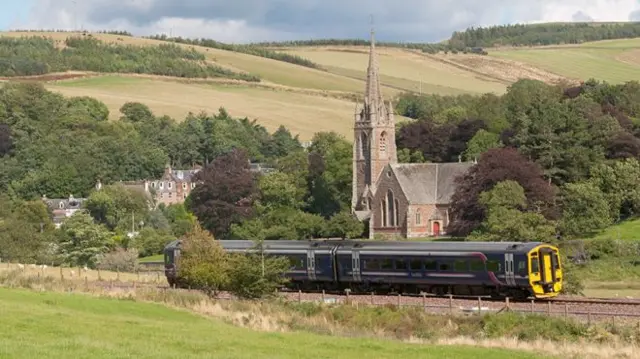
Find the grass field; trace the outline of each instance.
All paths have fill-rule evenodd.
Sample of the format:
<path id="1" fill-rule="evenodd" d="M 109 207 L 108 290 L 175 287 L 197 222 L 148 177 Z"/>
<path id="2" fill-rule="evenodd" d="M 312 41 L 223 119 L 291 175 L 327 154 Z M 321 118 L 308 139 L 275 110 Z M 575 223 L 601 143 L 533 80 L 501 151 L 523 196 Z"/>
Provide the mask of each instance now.
<path id="1" fill-rule="evenodd" d="M 609 40 L 582 44 L 578 46 L 562 46 L 510 49 L 499 51 L 489 51 L 491 56 L 518 61 L 569 77 L 585 80 L 591 78 L 616 83 L 632 80 L 640 80 L 640 39 L 623 39 L 621 40 Z"/>
<path id="2" fill-rule="evenodd" d="M 293 134 L 299 134 L 301 140 L 310 140 L 314 133 L 320 131 L 335 131 L 350 139 L 352 134 L 354 102 L 328 97 L 249 86 L 197 83 L 181 83 L 173 81 L 110 75 L 105 76 L 79 79 L 46 84 L 47 89 L 59 92 L 67 96 L 92 96 L 102 101 L 109 107 L 111 119 L 120 118 L 119 108 L 126 102 L 135 101 L 147 104 L 156 115 L 168 115 L 180 121 L 190 112 L 197 113 L 203 111 L 210 113 L 217 113 L 220 107 L 224 107 L 234 117 L 247 117 L 251 120 L 256 119 L 271 132 L 284 124 Z"/>
<path id="3" fill-rule="evenodd" d="M 142 303 L 126 300 L 100 299 L 82 295 L 73 295 L 0 288 L 0 311 L 3 315 L 0 331 L 0 357 L 13 359 L 24 358 L 194 358 L 322 358 L 398 358 L 402 357 L 421 358 L 540 358 L 539 355 L 507 350 L 474 348 L 469 346 L 430 346 L 360 338 L 350 339 L 301 333 L 273 333 L 259 332 L 233 326 L 216 319 L 210 319 L 183 311 L 173 310 L 158 304 Z"/>

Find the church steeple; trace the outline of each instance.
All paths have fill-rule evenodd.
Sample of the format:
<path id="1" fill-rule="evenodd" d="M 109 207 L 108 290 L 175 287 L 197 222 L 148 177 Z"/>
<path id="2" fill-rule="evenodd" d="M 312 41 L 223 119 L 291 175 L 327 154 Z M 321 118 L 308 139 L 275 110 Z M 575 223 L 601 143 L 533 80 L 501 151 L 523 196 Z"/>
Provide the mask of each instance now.
<path id="1" fill-rule="evenodd" d="M 353 157 L 353 173 L 352 206 L 353 210 L 366 210 L 369 206 L 369 200 L 375 192 L 379 176 L 387 165 L 397 163 L 397 159 L 395 139 L 395 123 L 391 103 L 385 104 L 382 94 L 379 76 L 379 66 L 375 43 L 375 33 L 372 27 L 371 31 L 369 60 L 363 106 L 356 106 L 354 130 Z"/>
<path id="2" fill-rule="evenodd" d="M 375 47 L 375 31 L 372 26 L 370 37 L 370 46 L 369 61 L 367 73 L 367 78 L 365 94 L 365 105 L 377 110 L 377 109 L 383 102 L 380 86 L 379 74 L 378 73 L 379 69 L 378 60 Z"/>

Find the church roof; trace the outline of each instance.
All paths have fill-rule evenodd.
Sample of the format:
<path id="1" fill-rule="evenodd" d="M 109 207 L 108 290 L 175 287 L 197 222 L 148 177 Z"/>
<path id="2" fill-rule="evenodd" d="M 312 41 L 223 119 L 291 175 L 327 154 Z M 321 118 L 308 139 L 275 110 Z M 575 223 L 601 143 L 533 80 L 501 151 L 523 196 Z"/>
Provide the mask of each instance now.
<path id="1" fill-rule="evenodd" d="M 463 174 L 471 168 L 474 164 L 473 162 L 455 162 L 453 163 L 431 163 L 409 164 L 392 164 L 390 166 L 402 189 L 410 204 L 449 204 L 456 187 L 454 181 L 456 177 Z"/>

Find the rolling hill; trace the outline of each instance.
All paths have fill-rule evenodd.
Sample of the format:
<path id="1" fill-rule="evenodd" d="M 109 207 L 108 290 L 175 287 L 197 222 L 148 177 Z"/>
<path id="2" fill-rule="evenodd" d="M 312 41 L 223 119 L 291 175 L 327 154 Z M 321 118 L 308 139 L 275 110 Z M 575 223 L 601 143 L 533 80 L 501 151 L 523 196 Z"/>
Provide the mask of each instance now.
<path id="1" fill-rule="evenodd" d="M 108 74 L 76 71 L 65 74 L 55 74 L 31 79 L 44 82 L 47 88 L 71 96 L 88 95 L 106 102 L 114 119 L 119 117 L 118 108 L 127 101 L 137 101 L 147 104 L 158 115 L 166 114 L 180 120 L 189 112 L 203 111 L 212 112 L 224 106 L 233 116 L 255 118 L 271 131 L 283 124 L 306 141 L 317 131 L 333 130 L 350 138 L 355 101 L 363 92 L 368 58 L 368 46 L 339 46 L 277 47 L 273 50 L 301 56 L 321 66 L 321 70 L 243 53 L 206 47 L 178 44 L 204 54 L 208 63 L 237 72 L 260 76 L 259 83 L 225 79 L 189 79 L 150 75 Z M 616 83 L 631 80 L 640 80 L 640 39 L 593 41 L 577 45 L 557 45 L 542 47 L 520 47 L 488 49 L 489 56 L 458 53 L 427 54 L 415 49 L 395 47 L 378 47 L 381 79 L 385 97 L 389 99 L 404 91 L 453 95 L 459 94 L 504 93 L 509 85 L 520 78 L 536 79 L 550 83 L 568 82 L 574 83 L 591 77 Z M 108 43 L 153 46 L 167 42 L 137 37 L 93 33 L 92 37 Z M 64 40 L 70 36 L 88 36 L 76 33 L 54 32 L 4 32 L 0 37 L 45 36 L 54 39 L 57 46 L 64 46 Z"/>

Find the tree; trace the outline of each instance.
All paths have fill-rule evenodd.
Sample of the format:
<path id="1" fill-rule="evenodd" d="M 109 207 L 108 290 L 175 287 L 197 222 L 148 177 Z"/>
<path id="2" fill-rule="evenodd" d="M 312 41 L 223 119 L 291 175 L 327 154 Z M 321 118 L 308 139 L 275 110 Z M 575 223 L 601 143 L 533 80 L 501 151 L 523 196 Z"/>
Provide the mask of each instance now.
<path id="1" fill-rule="evenodd" d="M 500 140 L 500 136 L 496 134 L 487 131 L 481 128 L 469 141 L 466 149 L 463 153 L 465 160 L 470 161 L 478 158 L 485 152 L 491 149 L 495 148 L 499 148 L 503 146 Z"/>
<path id="2" fill-rule="evenodd" d="M 553 240 L 555 233 L 555 225 L 539 213 L 527 211 L 528 207 L 524 189 L 515 181 L 508 180 L 497 183 L 493 189 L 483 192 L 480 196 L 480 203 L 487 208 L 487 217 L 478 230 L 474 231 L 469 237 L 470 240 L 483 241 L 510 241 L 523 242 L 538 241 L 549 242 Z"/>
<path id="3" fill-rule="evenodd" d="M 362 236 L 364 229 L 364 224 L 356 219 L 353 214 L 343 211 L 332 216 L 327 223 L 326 230 L 327 236 L 332 236 L 339 237 L 343 239 L 354 239 Z"/>
<path id="4" fill-rule="evenodd" d="M 141 257 L 145 257 L 154 255 L 161 254 L 165 246 L 170 242 L 176 238 L 167 231 L 159 231 L 149 227 L 144 228 L 128 242 L 127 248 L 135 248 Z"/>
<path id="5" fill-rule="evenodd" d="M 85 206 L 93 218 L 99 223 L 103 224 L 112 231 L 118 228 L 125 231 L 131 229 L 132 221 L 134 221 L 133 225 L 148 217 L 150 203 L 150 199 L 143 191 L 126 188 L 120 184 L 104 186 L 101 190 L 92 193 L 87 200 Z"/>
<path id="6" fill-rule="evenodd" d="M 257 190 L 255 175 L 250 171 L 249 162 L 244 150 L 235 149 L 224 155 L 219 156 L 216 160 L 199 172 L 194 179 L 201 183 L 189 194 L 188 209 L 194 213 L 203 227 L 210 231 L 220 238 L 227 236 L 231 225 L 251 216 L 253 212 L 252 206 L 256 196 Z"/>
<path id="7" fill-rule="evenodd" d="M 567 184 L 563 187 L 562 200 L 563 214 L 560 227 L 564 235 L 572 237 L 591 233 L 597 230 L 605 228 L 612 223 L 611 213 L 607 199 L 602 191 L 595 184 L 588 182 L 574 183 Z"/>
<path id="8" fill-rule="evenodd" d="M 258 239 L 255 243 L 254 251 L 246 254 L 233 253 L 229 255 L 229 277 L 232 279 L 229 285 L 229 290 L 235 295 L 242 298 L 252 299 L 265 297 L 274 295 L 276 290 L 285 284 L 287 280 L 284 274 L 290 267 L 290 261 L 285 257 L 270 256 L 264 253 L 262 241 Z"/>
<path id="9" fill-rule="evenodd" d="M 228 255 L 221 246 L 208 231 L 196 224 L 193 230 L 185 235 L 182 239 L 181 246 L 181 254 L 177 261 L 179 280 L 186 285 L 196 289 L 202 290 L 211 296 L 215 295 L 221 290 L 227 287 L 231 281 L 229 268 L 231 264 L 229 260 Z"/>
<path id="10" fill-rule="evenodd" d="M 334 132 L 321 132 L 315 134 L 309 149 L 309 168 L 307 181 L 310 195 L 307 208 L 309 212 L 328 218 L 344 209 L 350 208 L 352 175 L 352 145 L 341 136 Z"/>
<path id="11" fill-rule="evenodd" d="M 147 105 L 141 103 L 135 102 L 127 102 L 121 106 L 120 111 L 123 115 L 120 119 L 122 121 L 127 121 L 135 123 L 138 122 L 145 122 L 153 120 L 154 116 L 152 112 Z"/>
<path id="12" fill-rule="evenodd" d="M 467 235 L 477 228 L 486 218 L 486 208 L 480 202 L 480 194 L 491 189 L 500 181 L 511 180 L 518 182 L 523 187 L 527 200 L 527 207 L 533 209 L 549 218 L 554 218 L 553 204 L 556 188 L 543 179 L 543 172 L 537 164 L 528 160 L 513 148 L 499 148 L 486 151 L 478 160 L 478 164 L 472 167 L 467 173 L 455 179 L 456 189 L 452 197 L 450 214 L 451 222 L 447 230 L 454 235 L 463 236 Z"/>
<path id="13" fill-rule="evenodd" d="M 620 131 L 615 136 L 610 139 L 606 149 L 607 151 L 607 158 L 612 159 L 616 159 L 633 158 L 640 159 L 640 139 L 625 131 Z"/>
<path id="14" fill-rule="evenodd" d="M 638 178 L 640 178 L 640 162 L 634 158 L 619 160 L 612 163 L 601 163 L 594 166 L 591 171 L 591 175 L 589 181 L 599 188 L 604 194 L 609 206 L 611 217 L 615 221 L 629 217 L 640 213 L 640 187 L 638 187 Z"/>
<path id="15" fill-rule="evenodd" d="M 0 157 L 2 157 L 10 153 L 10 152 L 13 147 L 13 140 L 11 134 L 11 130 L 9 125 L 0 123 Z"/>
<path id="16" fill-rule="evenodd" d="M 287 207 L 296 209 L 301 208 L 304 204 L 304 199 L 305 191 L 297 186 L 294 178 L 289 174 L 281 172 L 276 172 L 261 176 L 258 180 L 260 192 L 260 206 L 264 207 L 268 210 L 280 207 Z"/>
<path id="17" fill-rule="evenodd" d="M 84 212 L 77 212 L 66 220 L 61 227 L 62 233 L 61 239 L 59 245 L 59 252 L 63 259 L 64 263 L 74 266 L 80 266 L 85 265 L 92 268 L 96 266 L 98 257 L 100 254 L 108 252 L 112 245 L 111 236 L 113 235 L 102 225 L 94 223 L 93 218 L 88 214 Z"/>

